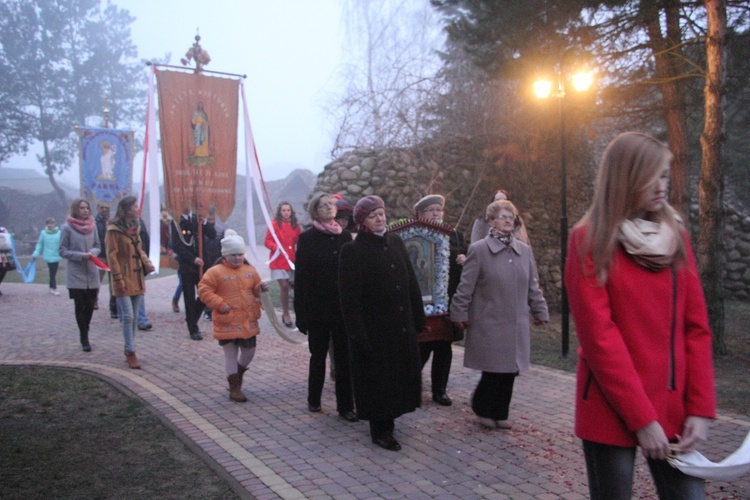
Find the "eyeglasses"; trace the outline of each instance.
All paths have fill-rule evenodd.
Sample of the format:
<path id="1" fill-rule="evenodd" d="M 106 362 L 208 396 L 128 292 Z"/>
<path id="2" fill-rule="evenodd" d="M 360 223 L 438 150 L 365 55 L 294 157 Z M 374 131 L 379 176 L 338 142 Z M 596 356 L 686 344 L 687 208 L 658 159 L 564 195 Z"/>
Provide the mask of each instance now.
<path id="1" fill-rule="evenodd" d="M 498 219 L 502 221 L 512 221 L 516 218 L 515 217 L 511 215 L 499 215 L 497 216 L 490 216 L 489 215 L 488 220 L 493 220 Z"/>

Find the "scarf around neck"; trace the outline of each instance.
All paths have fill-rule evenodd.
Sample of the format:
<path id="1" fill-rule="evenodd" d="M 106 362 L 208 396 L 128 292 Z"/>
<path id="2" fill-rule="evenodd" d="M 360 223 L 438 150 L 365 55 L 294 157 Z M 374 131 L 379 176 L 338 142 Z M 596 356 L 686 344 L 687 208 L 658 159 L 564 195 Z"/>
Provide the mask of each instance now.
<path id="1" fill-rule="evenodd" d="M 89 217 L 84 220 L 78 219 L 67 215 L 66 223 L 73 229 L 80 233 L 84 234 L 88 234 L 92 232 L 95 228 L 95 224 L 93 218 Z"/>
<path id="2" fill-rule="evenodd" d="M 138 235 L 140 225 L 138 220 L 130 222 L 122 221 L 118 221 L 115 225 L 119 228 L 126 234 L 130 236 Z"/>
<path id="3" fill-rule="evenodd" d="M 329 223 L 325 223 L 315 219 L 313 222 L 313 226 L 322 233 L 329 234 L 337 235 L 342 233 L 343 228 L 334 220 L 330 221 Z"/>
<path id="4" fill-rule="evenodd" d="M 634 258 L 638 264 L 652 271 L 658 271 L 671 265 L 678 247 L 677 234 L 667 223 L 653 222 L 637 218 L 635 219 L 627 219 L 620 224 L 617 238 L 628 254 Z"/>
<path id="5" fill-rule="evenodd" d="M 501 231 L 494 228 L 491 228 L 489 232 L 490 236 L 494 237 L 506 245 L 509 245 L 512 239 L 512 232 L 507 232 Z"/>

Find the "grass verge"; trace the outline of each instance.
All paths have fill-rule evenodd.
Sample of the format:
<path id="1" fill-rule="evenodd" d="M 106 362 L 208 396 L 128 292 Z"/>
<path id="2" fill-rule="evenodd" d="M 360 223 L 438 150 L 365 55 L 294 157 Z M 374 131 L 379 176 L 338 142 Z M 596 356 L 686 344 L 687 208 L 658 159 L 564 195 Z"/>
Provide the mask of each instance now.
<path id="1" fill-rule="evenodd" d="M 239 498 L 229 484 L 216 474 L 176 436 L 175 432 L 150 411 L 142 402 L 95 376 L 71 370 L 34 367 L 0 367 L 0 499 L 54 498 L 121 499 L 145 498 L 184 499 L 190 498 L 213 499 Z"/>

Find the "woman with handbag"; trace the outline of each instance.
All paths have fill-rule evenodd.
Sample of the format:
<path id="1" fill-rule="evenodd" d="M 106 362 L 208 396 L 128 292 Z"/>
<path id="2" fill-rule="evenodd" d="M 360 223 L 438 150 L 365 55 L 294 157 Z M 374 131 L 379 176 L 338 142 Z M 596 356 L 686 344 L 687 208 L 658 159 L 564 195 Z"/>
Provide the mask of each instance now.
<path id="1" fill-rule="evenodd" d="M 80 340 L 84 352 L 91 352 L 92 348 L 89 341 L 89 328 L 94 309 L 97 301 L 100 284 L 99 269 L 92 261 L 92 257 L 97 257 L 100 253 L 101 247 L 94 219 L 91 215 L 91 207 L 89 202 L 82 198 L 76 198 L 71 205 L 65 224 L 62 228 L 59 249 L 60 255 L 68 261 L 66 269 L 66 283 L 69 293 L 69 297 L 74 300 L 76 320 L 79 328 Z"/>
<path id="2" fill-rule="evenodd" d="M 591 498 L 613 500 L 631 498 L 636 447 L 640 446 L 648 464 L 660 498 L 705 499 L 705 485 L 701 479 L 688 476 L 669 465 L 665 459 L 673 448 L 687 452 L 706 439 L 708 423 L 715 415 L 711 333 L 699 275 L 686 231 L 676 211 L 666 202 L 672 155 L 667 146 L 645 134 L 630 132 L 619 135 L 605 148 L 589 209 L 572 232 L 564 277 L 580 345 L 578 355 L 575 434 L 582 439 Z"/>
<path id="3" fill-rule="evenodd" d="M 136 356 L 134 343 L 138 309 L 145 292 L 145 276 L 155 270 L 146 253 L 142 248 L 139 223 L 140 211 L 135 196 L 126 196 L 119 201 L 115 215 L 109 222 L 105 237 L 113 291 L 115 297 L 120 318 L 124 342 L 124 351 L 128 367 L 132 369 L 140 369 L 141 366 Z"/>

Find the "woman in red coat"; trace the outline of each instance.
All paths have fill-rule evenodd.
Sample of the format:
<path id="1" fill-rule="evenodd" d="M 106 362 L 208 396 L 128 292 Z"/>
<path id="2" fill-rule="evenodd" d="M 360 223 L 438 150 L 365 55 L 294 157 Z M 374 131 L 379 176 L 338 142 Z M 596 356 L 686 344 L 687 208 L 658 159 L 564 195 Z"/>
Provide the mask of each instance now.
<path id="1" fill-rule="evenodd" d="M 660 498 L 705 498 L 704 482 L 672 468 L 665 459 L 671 451 L 690 451 L 706 439 L 709 420 L 716 416 L 712 358 L 712 340 L 701 284 L 689 240 L 677 213 L 666 201 L 672 155 L 666 146 L 649 136 L 632 132 L 619 135 L 606 147 L 599 170 L 591 206 L 572 233 L 564 278 L 579 338 L 575 427 L 577 436 L 583 440 L 591 499 L 631 499 L 635 450 L 638 445 L 647 459 Z"/>
<path id="2" fill-rule="evenodd" d="M 280 298 L 282 309 L 282 321 L 287 328 L 291 328 L 293 324 L 289 309 L 289 296 L 290 282 L 293 282 L 294 274 L 292 269 L 295 258 L 296 245 L 301 231 L 291 204 L 283 200 L 278 206 L 275 218 L 272 223 L 274 232 L 278 240 L 274 239 L 269 228 L 266 233 L 265 245 L 270 251 L 270 259 L 271 279 L 279 281 L 280 291 Z"/>

